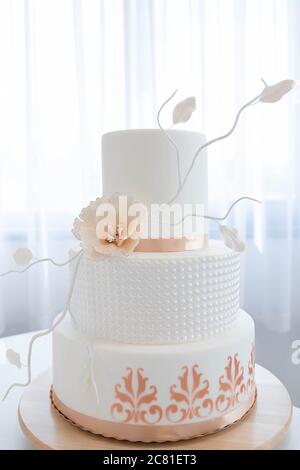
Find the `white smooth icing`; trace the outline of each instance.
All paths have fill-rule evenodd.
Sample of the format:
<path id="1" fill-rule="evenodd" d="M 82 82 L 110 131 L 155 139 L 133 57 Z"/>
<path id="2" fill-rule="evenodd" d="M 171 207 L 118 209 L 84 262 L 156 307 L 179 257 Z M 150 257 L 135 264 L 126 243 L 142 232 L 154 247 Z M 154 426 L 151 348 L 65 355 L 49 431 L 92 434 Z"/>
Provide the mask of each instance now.
<path id="1" fill-rule="evenodd" d="M 134 196 L 138 201 L 147 205 L 154 203 L 167 203 L 175 194 L 178 188 L 176 153 L 173 146 L 159 129 L 140 129 L 136 130 L 124 130 L 107 133 L 102 136 L 102 168 L 103 192 L 106 196 L 116 192 Z M 186 185 L 177 201 L 179 203 L 202 204 L 207 208 L 207 156 L 205 150 L 198 159 Z M 205 136 L 197 132 L 178 130 L 167 130 L 179 147 L 182 176 L 186 173 L 196 151 L 206 140 Z"/>
<path id="2" fill-rule="evenodd" d="M 118 257 L 105 257 L 101 260 L 95 261 L 83 257 L 79 270 L 71 304 L 72 316 L 81 331 L 96 337 L 127 343 L 148 344 L 178 343 L 198 340 L 217 335 L 231 327 L 237 317 L 239 305 L 240 255 L 227 248 L 220 242 L 212 242 L 208 248 L 199 251 L 176 253 L 136 253 L 126 258 Z"/>

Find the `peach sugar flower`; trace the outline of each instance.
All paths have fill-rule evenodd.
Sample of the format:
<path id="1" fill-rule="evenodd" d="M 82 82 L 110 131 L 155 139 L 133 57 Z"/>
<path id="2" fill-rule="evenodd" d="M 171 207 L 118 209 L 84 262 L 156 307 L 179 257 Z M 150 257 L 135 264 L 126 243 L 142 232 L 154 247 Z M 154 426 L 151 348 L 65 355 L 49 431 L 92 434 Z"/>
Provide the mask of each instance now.
<path id="1" fill-rule="evenodd" d="M 133 224 L 132 229 L 130 223 L 134 218 L 127 216 L 127 224 L 121 221 L 120 210 L 119 206 L 121 198 L 126 198 L 128 208 L 134 203 L 133 198 L 116 193 L 109 197 L 98 197 L 95 201 L 91 201 L 89 205 L 82 210 L 79 216 L 75 219 L 72 232 L 77 239 L 81 241 L 82 248 L 87 256 L 93 259 L 97 259 L 104 255 L 127 255 L 134 251 L 140 240 L 139 228 L 139 224 Z M 99 223 L 102 218 L 98 215 L 101 205 L 105 212 L 108 206 L 106 221 L 99 230 Z"/>

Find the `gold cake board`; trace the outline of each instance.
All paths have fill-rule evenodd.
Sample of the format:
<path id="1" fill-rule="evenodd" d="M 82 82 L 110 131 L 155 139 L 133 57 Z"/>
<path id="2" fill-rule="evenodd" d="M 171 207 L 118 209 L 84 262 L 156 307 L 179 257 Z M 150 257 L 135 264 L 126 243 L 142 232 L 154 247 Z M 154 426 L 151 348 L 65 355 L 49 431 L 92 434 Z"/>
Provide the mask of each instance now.
<path id="1" fill-rule="evenodd" d="M 19 419 L 22 430 L 36 448 L 43 449 L 68 450 L 136 450 L 140 449 L 151 450 L 238 450 L 272 449 L 281 441 L 289 426 L 292 415 L 292 405 L 290 397 L 285 387 L 273 374 L 266 369 L 257 365 L 256 367 L 257 401 L 252 410 L 243 420 L 228 428 L 208 436 L 183 441 L 157 444 L 133 443 L 103 437 L 78 429 L 62 417 L 52 406 L 49 397 L 49 391 L 51 384 L 51 369 L 45 372 L 32 382 L 22 395 L 19 406 Z"/>

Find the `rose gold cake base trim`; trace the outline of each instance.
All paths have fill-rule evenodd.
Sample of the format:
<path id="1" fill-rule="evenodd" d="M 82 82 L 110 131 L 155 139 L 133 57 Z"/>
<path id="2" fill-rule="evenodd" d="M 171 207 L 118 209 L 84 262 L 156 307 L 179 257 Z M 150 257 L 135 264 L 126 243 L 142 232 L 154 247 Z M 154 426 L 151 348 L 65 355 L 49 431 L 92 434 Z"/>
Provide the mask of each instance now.
<path id="1" fill-rule="evenodd" d="M 18 413 L 20 425 L 25 435 L 29 440 L 32 447 L 40 449 L 57 450 L 103 450 L 107 451 L 126 450 L 130 451 L 143 449 L 148 451 L 155 450 L 244 450 L 273 449 L 283 439 L 290 425 L 293 407 L 289 394 L 285 387 L 272 373 L 260 366 L 256 365 L 257 400 L 250 413 L 246 415 L 244 419 L 220 432 L 189 440 L 161 444 L 157 443 L 136 443 L 107 438 L 87 432 L 83 432 L 80 428 L 72 425 L 58 413 L 49 400 L 49 391 L 51 384 L 52 374 L 50 369 L 35 378 L 29 387 L 25 389 L 20 400 Z"/>
<path id="2" fill-rule="evenodd" d="M 114 422 L 98 419 L 73 410 L 64 404 L 56 395 L 51 385 L 50 394 L 50 398 L 53 406 L 64 418 L 74 425 L 85 431 L 111 438 L 133 442 L 142 442 L 146 443 L 155 442 L 172 442 L 210 435 L 226 428 L 242 420 L 248 415 L 255 404 L 257 396 L 256 388 L 249 399 L 233 410 L 220 417 L 215 418 L 197 423 L 185 424 L 161 425 L 139 425 Z"/>

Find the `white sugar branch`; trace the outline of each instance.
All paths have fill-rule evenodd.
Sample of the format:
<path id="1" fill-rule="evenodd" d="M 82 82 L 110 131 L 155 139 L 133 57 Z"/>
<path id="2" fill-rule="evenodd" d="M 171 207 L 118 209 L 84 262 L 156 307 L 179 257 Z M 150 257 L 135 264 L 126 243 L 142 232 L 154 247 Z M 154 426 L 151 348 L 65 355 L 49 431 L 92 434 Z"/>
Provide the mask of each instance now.
<path id="1" fill-rule="evenodd" d="M 288 93 L 294 88 L 296 84 L 294 80 L 284 80 L 277 83 L 273 85 L 269 86 L 263 78 L 262 80 L 264 87 L 263 91 L 240 108 L 237 114 L 233 124 L 230 130 L 225 134 L 211 140 L 199 147 L 194 156 L 191 164 L 181 184 L 180 183 L 176 193 L 169 202 L 169 204 L 173 203 L 180 194 L 184 187 L 188 179 L 201 152 L 213 144 L 217 142 L 225 139 L 229 137 L 235 130 L 238 124 L 240 118 L 243 112 L 249 107 L 256 104 L 260 103 L 274 103 L 280 100 L 284 95 Z M 167 102 L 174 96 L 175 92 L 167 101 Z M 178 162 L 179 160 L 179 154 L 178 156 Z"/>
<path id="2" fill-rule="evenodd" d="M 51 327 L 43 332 L 37 334 L 32 337 L 29 344 L 29 349 L 27 359 L 27 381 L 23 383 L 15 383 L 10 386 L 6 392 L 2 400 L 4 401 L 7 397 L 11 390 L 16 387 L 24 387 L 28 386 L 31 382 L 32 374 L 31 367 L 32 351 L 33 345 L 38 338 L 45 336 L 49 334 L 62 322 L 69 310 L 72 297 L 77 277 L 78 270 L 79 268 L 83 253 L 82 249 L 78 254 L 77 253 L 78 258 L 73 274 L 69 290 L 67 301 L 63 312 L 59 318 L 55 321 Z"/>
<path id="3" fill-rule="evenodd" d="M 79 256 L 81 252 L 78 252 L 72 257 L 66 261 L 62 263 L 58 263 L 52 259 L 50 258 L 46 258 L 37 260 L 32 263 L 22 270 L 11 270 L 0 274 L 0 277 L 4 277 L 10 274 L 16 273 L 19 274 L 25 273 L 26 271 L 30 269 L 34 266 L 38 264 L 48 262 L 58 267 L 62 267 L 67 265 L 73 261 Z"/>
<path id="4" fill-rule="evenodd" d="M 219 141 L 224 140 L 230 136 L 233 133 L 237 126 L 240 118 L 243 112 L 250 106 L 254 104 L 258 103 L 263 93 L 261 93 L 241 107 L 237 114 L 234 122 L 232 127 L 227 133 L 211 140 L 199 147 L 194 156 L 191 164 L 184 178 L 175 195 L 171 199 L 168 203 L 170 204 L 174 202 L 180 194 L 184 187 L 186 183 L 188 178 L 191 173 L 198 158 L 201 152 L 213 144 Z"/>
<path id="5" fill-rule="evenodd" d="M 161 106 L 157 114 L 157 122 L 160 129 L 174 148 L 176 153 L 177 167 L 178 182 L 179 188 L 182 184 L 181 177 L 180 163 L 180 160 L 179 149 L 176 143 L 170 136 L 167 131 L 163 128 L 160 121 L 160 117 L 161 113 L 164 108 L 172 99 L 176 94 L 178 90 L 175 90 L 172 94 Z"/>
<path id="6" fill-rule="evenodd" d="M 170 225 L 175 226 L 181 224 L 185 220 L 190 217 L 198 217 L 214 221 L 217 223 L 226 220 L 229 216 L 234 207 L 240 202 L 244 200 L 248 200 L 261 204 L 263 203 L 261 201 L 256 199 L 249 196 L 243 196 L 234 201 L 229 208 L 224 216 L 220 217 L 216 216 L 205 215 L 194 213 L 185 215 L 182 219 Z"/>

